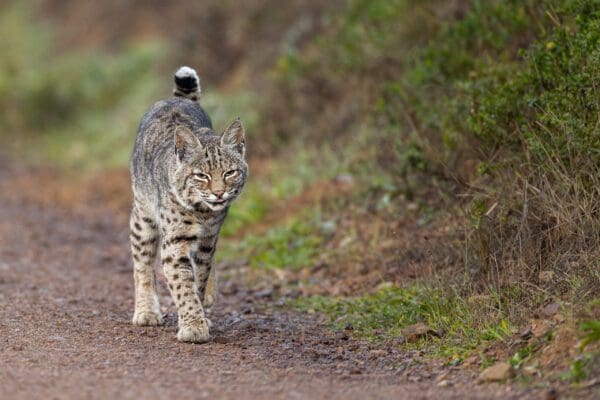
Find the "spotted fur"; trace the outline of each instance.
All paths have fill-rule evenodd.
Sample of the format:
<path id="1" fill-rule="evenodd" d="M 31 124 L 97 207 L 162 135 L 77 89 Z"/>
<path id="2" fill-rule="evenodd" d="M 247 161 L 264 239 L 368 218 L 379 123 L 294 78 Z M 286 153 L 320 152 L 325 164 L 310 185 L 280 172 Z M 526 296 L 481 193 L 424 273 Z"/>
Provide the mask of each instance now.
<path id="1" fill-rule="evenodd" d="M 231 203 L 239 196 L 247 179 L 248 169 L 245 159 L 245 134 L 240 119 L 235 119 L 220 136 L 213 131 L 210 119 L 191 93 L 199 93 L 199 82 L 190 82 L 189 77 L 197 77 L 196 72 L 186 67 L 186 76 L 176 74 L 175 98 L 157 102 L 143 117 L 137 134 L 130 165 L 134 200 L 130 223 L 130 236 L 134 270 L 135 292 L 135 307 L 133 323 L 140 326 L 161 325 L 162 319 L 156 289 L 156 280 L 153 265 L 158 253 L 170 291 L 177 308 L 179 320 L 178 340 L 192 342 L 206 342 L 209 338 L 209 323 L 203 309 L 212 305 L 216 296 L 216 275 L 213 264 L 219 231 Z M 183 81 L 185 88 L 176 87 Z"/>

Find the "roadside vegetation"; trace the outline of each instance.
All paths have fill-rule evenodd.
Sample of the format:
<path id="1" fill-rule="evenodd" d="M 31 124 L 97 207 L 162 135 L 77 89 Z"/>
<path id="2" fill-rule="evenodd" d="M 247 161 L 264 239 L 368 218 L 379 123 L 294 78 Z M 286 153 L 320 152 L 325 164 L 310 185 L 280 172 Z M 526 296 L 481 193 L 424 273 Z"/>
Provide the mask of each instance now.
<path id="1" fill-rule="evenodd" d="M 326 32 L 305 49 L 282 56 L 276 66 L 276 99 L 269 111 L 291 116 L 293 130 L 272 130 L 286 141 L 302 132 L 313 140 L 343 148 L 358 140 L 376 149 L 373 158 L 365 162 L 362 153 L 344 153 L 344 157 L 355 158 L 349 165 L 362 167 L 350 171 L 364 184 L 361 196 L 353 201 L 367 203 L 374 192 L 386 204 L 373 213 L 373 219 L 391 217 L 408 201 L 420 208 L 422 216 L 439 213 L 450 204 L 461 208 L 464 233 L 451 264 L 438 265 L 434 274 L 424 269 L 420 282 L 428 294 L 424 299 L 408 290 L 414 282 L 401 283 L 397 292 L 386 290 L 356 298 L 300 300 L 298 305 L 331 314 L 333 322 L 345 314 L 358 318 L 358 332 L 368 336 L 383 329 L 382 337 L 397 335 L 401 326 L 421 321 L 448 332 L 444 340 L 475 348 L 483 338 L 507 341 L 548 303 L 559 302 L 574 323 L 593 324 L 598 318 L 597 300 L 600 293 L 598 189 L 600 136 L 600 101 L 597 95 L 600 78 L 600 2 L 575 0 L 466 2 L 420 2 L 400 1 L 353 1 Z M 317 128 L 304 124 L 305 115 L 318 115 Z M 421 315 L 402 305 L 406 296 L 410 305 L 425 310 Z M 470 333 L 456 340 L 458 331 Z M 309 93 L 300 98 L 292 93 Z"/>
<path id="2" fill-rule="evenodd" d="M 244 195 L 233 208 L 224 227 L 219 256 L 225 263 L 241 259 L 266 280 L 276 280 L 286 307 L 328 315 L 331 328 L 379 343 L 420 349 L 453 365 L 482 368 L 507 360 L 524 384 L 542 378 L 583 384 L 600 372 L 600 206 L 600 0 L 417 1 L 413 0 L 351 0 L 328 9 L 311 4 L 291 6 L 301 15 L 297 24 L 277 27 L 266 61 L 251 52 L 225 52 L 232 80 L 205 85 L 202 100 L 218 130 L 233 116 L 241 114 L 249 134 L 251 179 Z M 5 111 L 0 117 L 1 139 L 36 164 L 52 161 L 66 168 L 79 167 L 89 170 L 125 166 L 139 118 L 150 102 L 170 92 L 171 57 L 182 57 L 180 49 L 170 54 L 163 38 L 139 41 L 108 51 L 67 50 L 51 58 L 55 26 L 36 25 L 21 6 L 0 8 L 0 46 L 4 55 L 0 62 L 0 103 Z M 428 328 L 409 341 L 405 329 L 420 323 Z M 255 13 L 268 22 L 268 9 L 256 4 Z M 214 12 L 233 13 L 231 6 L 212 5 Z M 18 46 L 5 40 L 17 36 Z M 16 142 L 11 132 L 23 132 Z"/>

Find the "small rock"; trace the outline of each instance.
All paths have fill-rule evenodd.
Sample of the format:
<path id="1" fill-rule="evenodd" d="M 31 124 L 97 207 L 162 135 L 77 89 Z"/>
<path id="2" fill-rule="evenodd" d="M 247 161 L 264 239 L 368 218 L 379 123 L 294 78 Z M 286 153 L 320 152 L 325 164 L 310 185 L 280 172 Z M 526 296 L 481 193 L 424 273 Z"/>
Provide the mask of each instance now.
<path id="1" fill-rule="evenodd" d="M 352 186 L 354 183 L 354 179 L 352 175 L 346 174 L 339 174 L 341 175 L 337 175 L 334 179 L 336 183 L 347 186 Z"/>
<path id="2" fill-rule="evenodd" d="M 558 313 L 560 307 L 558 303 L 551 303 L 547 305 L 541 310 L 541 316 L 545 318 L 549 318 L 553 316 Z"/>
<path id="3" fill-rule="evenodd" d="M 250 306 L 244 306 L 241 311 L 243 315 L 244 313 L 245 315 L 249 314 L 253 314 L 255 310 L 254 311 L 254 307 Z"/>
<path id="4" fill-rule="evenodd" d="M 535 376 L 538 374 L 538 370 L 536 367 L 532 366 L 526 366 L 522 368 L 523 373 L 528 376 Z"/>
<path id="5" fill-rule="evenodd" d="M 480 360 L 478 356 L 476 355 L 474 355 L 469 357 L 464 360 L 463 365 L 468 366 L 478 365 Z"/>
<path id="6" fill-rule="evenodd" d="M 526 340 L 530 339 L 533 335 L 532 331 L 531 326 L 528 326 L 522 330 L 519 334 L 519 337 L 524 340 Z"/>
<path id="7" fill-rule="evenodd" d="M 450 373 L 449 371 L 445 371 L 435 378 L 435 382 L 439 382 L 438 383 L 446 380 L 447 381 L 448 376 L 449 378 Z"/>
<path id="8" fill-rule="evenodd" d="M 257 298 L 271 298 L 273 294 L 273 288 L 268 288 L 264 289 L 254 293 L 254 297 Z"/>
<path id="9" fill-rule="evenodd" d="M 446 387 L 450 385 L 450 382 L 447 380 L 442 380 L 437 383 L 437 386 L 442 387 Z"/>
<path id="10" fill-rule="evenodd" d="M 423 323 L 418 323 L 406 327 L 402 329 L 402 333 L 404 336 L 407 342 L 414 342 L 428 335 L 439 337 L 439 333 L 435 331 L 427 325 Z"/>
<path id="11" fill-rule="evenodd" d="M 336 230 L 337 227 L 334 220 L 328 220 L 323 222 L 322 222 L 319 227 L 322 234 L 326 236 L 330 236 L 334 234 Z"/>
<path id="12" fill-rule="evenodd" d="M 369 353 L 370 354 L 372 358 L 377 358 L 385 356 L 387 353 L 385 350 L 377 349 L 373 350 L 370 350 Z"/>
<path id="13" fill-rule="evenodd" d="M 376 286 L 375 291 L 379 291 L 392 288 L 394 286 L 393 283 L 394 282 L 385 281 L 383 282 L 382 282 Z"/>
<path id="14" fill-rule="evenodd" d="M 538 339 L 543 337 L 550 332 L 552 328 L 552 324 L 550 321 L 546 320 L 538 319 L 533 319 L 535 320 L 531 320 L 531 331 L 534 337 Z"/>
<path id="15" fill-rule="evenodd" d="M 540 272 L 538 276 L 540 282 L 546 284 L 551 282 L 554 278 L 554 272 L 549 270 L 540 271 Z"/>
<path id="16" fill-rule="evenodd" d="M 355 239 L 351 236 L 345 236 L 340 242 L 338 246 L 340 248 L 346 247 L 347 246 L 351 244 L 354 240 Z"/>
<path id="17" fill-rule="evenodd" d="M 298 278 L 301 280 L 310 280 L 313 274 L 313 269 L 311 268 L 305 267 L 300 270 L 298 274 Z"/>
<path id="18" fill-rule="evenodd" d="M 513 370 L 511 365 L 505 362 L 501 362 L 493 365 L 483 370 L 477 379 L 477 383 L 498 382 L 505 381 L 513 376 Z"/>
<path id="19" fill-rule="evenodd" d="M 411 202 L 407 204 L 406 209 L 409 211 L 417 211 L 419 209 L 419 205 L 418 204 L 414 202 Z"/>
<path id="20" fill-rule="evenodd" d="M 562 324 L 566 320 L 564 316 L 561 314 L 556 314 L 552 317 L 552 321 L 557 324 Z"/>

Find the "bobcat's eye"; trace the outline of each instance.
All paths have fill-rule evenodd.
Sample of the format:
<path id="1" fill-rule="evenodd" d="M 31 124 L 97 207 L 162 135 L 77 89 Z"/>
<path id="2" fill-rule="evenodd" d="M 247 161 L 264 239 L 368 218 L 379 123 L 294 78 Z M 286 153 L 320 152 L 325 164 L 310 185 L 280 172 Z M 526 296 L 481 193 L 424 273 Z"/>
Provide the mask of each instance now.
<path id="1" fill-rule="evenodd" d="M 206 181 L 206 182 L 210 181 L 210 176 L 204 173 L 200 172 L 196 172 L 195 174 L 194 172 L 194 176 L 198 179 L 202 181 Z"/>
<path id="2" fill-rule="evenodd" d="M 223 176 L 225 177 L 223 178 L 227 178 L 235 176 L 237 174 L 237 170 L 230 170 L 226 172 L 225 172 Z"/>

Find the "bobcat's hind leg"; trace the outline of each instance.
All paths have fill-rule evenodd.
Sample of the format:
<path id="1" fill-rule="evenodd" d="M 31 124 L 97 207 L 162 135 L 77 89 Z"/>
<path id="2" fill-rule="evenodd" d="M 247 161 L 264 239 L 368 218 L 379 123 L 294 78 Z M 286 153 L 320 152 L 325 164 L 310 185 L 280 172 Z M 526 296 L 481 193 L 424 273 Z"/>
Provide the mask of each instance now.
<path id="1" fill-rule="evenodd" d="M 203 300 L 202 303 L 205 308 L 211 307 L 214 303 L 217 297 L 217 284 L 216 269 L 214 264 L 210 270 L 203 296 Z"/>
<path id="2" fill-rule="evenodd" d="M 130 223 L 130 236 L 134 270 L 135 294 L 135 306 L 134 315 L 132 320 L 133 324 L 140 326 L 154 326 L 162 324 L 162 318 L 158 298 L 156 291 L 156 278 L 154 268 L 154 263 L 156 255 L 158 242 L 158 235 L 157 224 L 136 205 L 134 205 L 131 216 Z"/>

